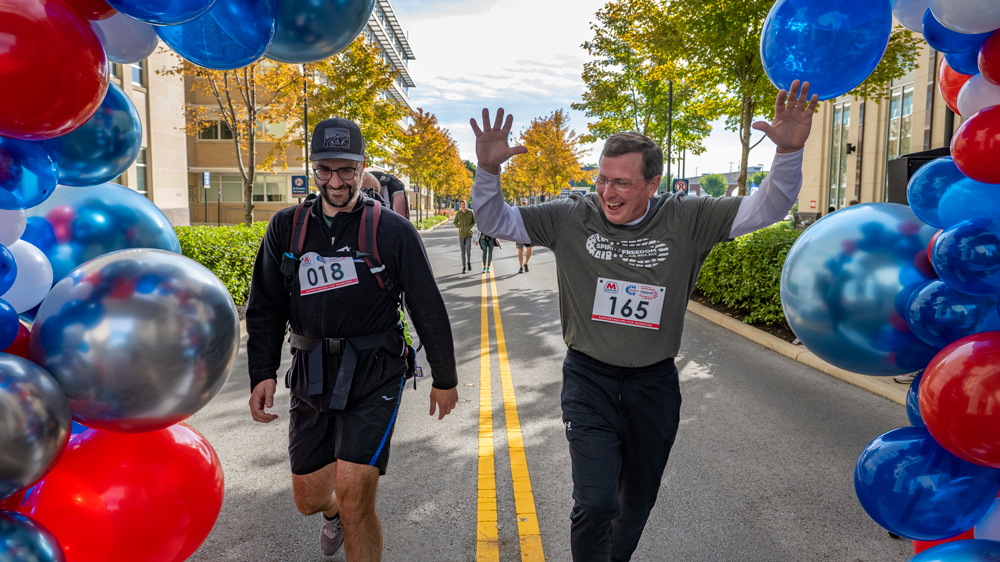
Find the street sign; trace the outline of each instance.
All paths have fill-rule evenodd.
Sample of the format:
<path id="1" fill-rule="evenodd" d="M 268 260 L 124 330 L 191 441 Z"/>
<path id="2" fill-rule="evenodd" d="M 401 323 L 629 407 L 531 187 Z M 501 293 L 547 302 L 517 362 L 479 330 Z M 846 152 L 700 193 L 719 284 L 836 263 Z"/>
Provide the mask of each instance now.
<path id="1" fill-rule="evenodd" d="M 304 196 L 308 195 L 308 176 L 292 176 L 292 196 Z"/>
<path id="2" fill-rule="evenodd" d="M 811 200 L 810 203 L 810 208 L 813 209 L 817 208 L 817 201 L 815 200 Z"/>
<path id="3" fill-rule="evenodd" d="M 203 173 L 203 187 L 207 190 L 210 186 L 210 172 L 206 171 L 204 172 Z"/>
<path id="4" fill-rule="evenodd" d="M 687 193 L 689 186 L 688 181 L 684 179 L 678 179 L 674 181 L 673 188 L 674 193 Z"/>

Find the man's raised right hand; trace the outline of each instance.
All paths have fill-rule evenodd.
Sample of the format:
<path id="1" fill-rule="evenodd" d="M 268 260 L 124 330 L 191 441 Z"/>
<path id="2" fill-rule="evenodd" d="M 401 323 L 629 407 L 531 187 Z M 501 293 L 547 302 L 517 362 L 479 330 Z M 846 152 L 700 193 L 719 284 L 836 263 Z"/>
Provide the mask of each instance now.
<path id="1" fill-rule="evenodd" d="M 476 150 L 479 167 L 492 174 L 500 174 L 500 165 L 515 155 L 526 153 L 527 149 L 521 146 L 510 147 L 508 141 L 514 118 L 510 114 L 504 121 L 504 109 L 498 108 L 495 121 L 491 126 L 488 108 L 483 108 L 483 125 L 481 129 L 474 118 L 470 120 L 471 125 L 476 136 Z"/>
<path id="2" fill-rule="evenodd" d="M 253 419 L 258 422 L 264 423 L 268 423 L 278 418 L 279 416 L 265 412 L 265 408 L 269 408 L 273 407 L 273 399 L 276 389 L 276 379 L 267 379 L 257 384 L 253 390 L 249 402 L 250 408 Z"/>

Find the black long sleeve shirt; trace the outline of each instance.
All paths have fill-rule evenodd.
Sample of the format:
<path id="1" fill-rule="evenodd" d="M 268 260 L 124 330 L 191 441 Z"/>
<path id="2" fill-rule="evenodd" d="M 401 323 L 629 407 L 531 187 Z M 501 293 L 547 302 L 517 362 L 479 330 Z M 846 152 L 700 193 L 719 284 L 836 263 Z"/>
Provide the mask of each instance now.
<path id="1" fill-rule="evenodd" d="M 391 330 L 400 319 L 394 296 L 378 286 L 376 278 L 363 263 L 356 262 L 359 284 L 300 297 L 297 277 L 289 290 L 280 268 L 283 253 L 289 252 L 295 206 L 275 213 L 271 220 L 255 261 L 246 318 L 248 336 L 247 349 L 251 389 L 264 380 L 276 378 L 287 321 L 295 333 L 312 338 L 349 338 Z M 453 339 L 446 308 L 437 286 L 420 236 L 409 220 L 383 208 L 377 238 L 379 253 L 389 275 L 403 291 L 407 308 L 431 368 L 434 388 L 449 389 L 457 387 L 457 373 Z M 357 250 L 359 229 L 364 213 L 364 201 L 360 198 L 353 211 L 337 213 L 329 227 L 321 214 L 322 204 L 316 199 L 308 215 L 309 226 L 303 253 Z M 358 352 L 358 361 L 350 393 L 351 397 L 363 395 L 405 372 L 405 361 L 371 349 Z M 328 357 L 325 397 L 329 395 L 339 364 L 339 355 Z M 292 393 L 299 386 L 293 382 Z"/>

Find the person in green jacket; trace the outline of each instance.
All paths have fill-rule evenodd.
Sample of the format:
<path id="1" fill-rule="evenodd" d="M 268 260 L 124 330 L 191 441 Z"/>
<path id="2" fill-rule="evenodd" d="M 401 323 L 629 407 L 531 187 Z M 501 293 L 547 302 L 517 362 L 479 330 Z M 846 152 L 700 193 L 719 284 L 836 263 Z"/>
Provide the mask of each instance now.
<path id="1" fill-rule="evenodd" d="M 464 199 L 459 202 L 460 210 L 455 214 L 454 223 L 459 230 L 462 263 L 463 267 L 462 273 L 471 272 L 471 248 L 473 232 L 473 227 L 476 223 L 473 212 L 467 208 L 467 203 Z"/>

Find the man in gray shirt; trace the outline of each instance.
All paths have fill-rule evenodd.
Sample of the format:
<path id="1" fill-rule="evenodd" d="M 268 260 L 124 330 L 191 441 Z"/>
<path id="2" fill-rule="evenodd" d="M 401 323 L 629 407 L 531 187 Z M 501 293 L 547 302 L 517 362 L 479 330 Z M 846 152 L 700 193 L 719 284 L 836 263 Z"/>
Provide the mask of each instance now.
<path id="1" fill-rule="evenodd" d="M 714 245 L 774 223 L 786 215 L 801 188 L 802 150 L 810 131 L 817 100 L 808 96 L 808 83 L 791 85 L 791 96 L 783 90 L 777 94 L 775 121 L 753 123 L 778 146 L 772 170 L 756 193 L 747 197 L 712 198 L 667 194 L 655 197 L 663 169 L 663 153 L 654 142 L 639 133 L 618 133 L 608 139 L 602 152 L 596 182 L 597 192 L 515 209 L 504 204 L 499 177 L 501 163 L 527 150 L 507 144 L 513 119 L 500 109 L 492 126 L 484 108 L 482 129 L 473 118 L 479 164 L 471 195 L 481 231 L 501 239 L 550 247 L 556 257 L 561 321 L 568 352 L 563 367 L 562 411 L 572 462 L 574 506 L 571 515 L 571 545 L 574 562 L 623 562 L 631 559 L 656 498 L 665 465 L 678 428 L 681 399 L 674 358 L 680 346 L 686 304 L 705 258 Z"/>

